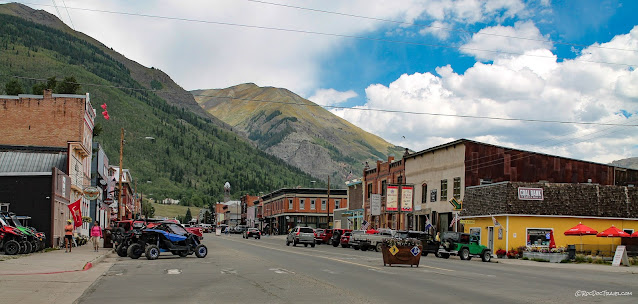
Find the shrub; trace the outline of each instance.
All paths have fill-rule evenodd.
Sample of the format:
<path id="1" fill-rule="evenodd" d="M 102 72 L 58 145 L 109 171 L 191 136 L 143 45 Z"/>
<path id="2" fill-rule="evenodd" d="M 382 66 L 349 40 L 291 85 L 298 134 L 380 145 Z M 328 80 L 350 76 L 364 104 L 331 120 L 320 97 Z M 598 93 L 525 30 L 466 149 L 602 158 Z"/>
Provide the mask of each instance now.
<path id="1" fill-rule="evenodd" d="M 582 263 L 587 262 L 587 261 L 586 257 L 582 254 L 576 254 L 575 258 L 575 262 L 578 263 Z"/>
<path id="2" fill-rule="evenodd" d="M 511 250 L 507 252 L 508 259 L 509 258 L 516 258 L 518 257 L 518 253 L 515 249 L 511 249 Z"/>
<path id="3" fill-rule="evenodd" d="M 496 252 L 496 255 L 499 256 L 505 256 L 507 254 L 506 250 L 502 249 L 498 249 Z"/>

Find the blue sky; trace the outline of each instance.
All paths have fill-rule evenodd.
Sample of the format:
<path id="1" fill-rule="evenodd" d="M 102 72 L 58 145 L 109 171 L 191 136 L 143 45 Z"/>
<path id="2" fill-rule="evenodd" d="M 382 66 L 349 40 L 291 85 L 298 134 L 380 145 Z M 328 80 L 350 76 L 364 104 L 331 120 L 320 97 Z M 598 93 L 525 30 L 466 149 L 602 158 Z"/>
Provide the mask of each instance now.
<path id="1" fill-rule="evenodd" d="M 635 126 L 638 122 L 638 31 L 638 1 L 464 0 L 395 0 L 391 1 L 347 0 L 303 0 L 123 1 L 73 0 L 57 1 L 59 12 L 46 0 L 32 0 L 28 5 L 58 15 L 66 23 L 91 36 L 141 64 L 163 70 L 185 89 L 223 88 L 247 82 L 288 89 L 321 105 L 347 107 L 351 109 L 329 109 L 335 114 L 395 144 L 419 150 L 460 138 L 468 138 L 500 145 L 600 162 L 638 156 L 638 133 Z M 453 115 L 603 123 L 616 125 L 586 125 L 462 118 Z M 362 111 L 356 108 L 438 113 L 454 116 L 438 116 Z M 138 14 L 179 18 L 183 20 L 137 16 L 129 14 Z M 378 39 L 382 41 L 349 38 L 345 36 Z"/>

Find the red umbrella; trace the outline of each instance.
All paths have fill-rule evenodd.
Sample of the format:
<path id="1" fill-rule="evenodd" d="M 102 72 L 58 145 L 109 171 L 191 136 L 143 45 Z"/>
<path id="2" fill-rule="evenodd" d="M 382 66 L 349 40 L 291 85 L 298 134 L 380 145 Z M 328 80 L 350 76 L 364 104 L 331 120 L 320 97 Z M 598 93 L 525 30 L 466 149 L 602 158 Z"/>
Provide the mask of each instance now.
<path id="1" fill-rule="evenodd" d="M 617 228 L 613 225 L 611 227 L 597 234 L 597 237 L 630 237 L 630 234 L 627 233 Z"/>
<path id="2" fill-rule="evenodd" d="M 631 234 L 632 239 L 634 237 L 638 237 L 638 231 L 637 231 Z"/>
<path id="3" fill-rule="evenodd" d="M 564 235 L 580 235 L 578 236 L 587 235 L 595 235 L 599 232 L 581 223 L 579 223 L 579 224 L 572 228 L 564 232 Z"/>
<path id="4" fill-rule="evenodd" d="M 583 235 L 596 235 L 597 231 L 581 223 L 579 223 L 579 224 L 572 228 L 571 228 L 563 233 L 566 235 L 575 235 L 580 236 L 581 242 L 581 251 L 583 250 L 582 245 L 583 245 L 582 238 Z"/>
<path id="5" fill-rule="evenodd" d="M 556 248 L 555 240 L 554 237 L 553 230 L 554 229 L 550 230 L 550 236 L 549 249 Z"/>

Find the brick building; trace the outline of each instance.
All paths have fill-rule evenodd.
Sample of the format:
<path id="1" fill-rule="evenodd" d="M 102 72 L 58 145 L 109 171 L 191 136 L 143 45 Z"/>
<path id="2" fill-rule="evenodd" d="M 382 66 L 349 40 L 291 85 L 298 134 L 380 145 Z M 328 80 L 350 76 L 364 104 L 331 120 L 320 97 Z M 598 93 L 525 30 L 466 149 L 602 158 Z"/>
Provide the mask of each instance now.
<path id="1" fill-rule="evenodd" d="M 52 94 L 51 91 L 46 90 L 43 95 L 0 96 L 0 145 L 17 146 L 62 148 L 66 149 L 68 157 L 66 170 L 71 182 L 71 202 L 81 200 L 81 211 L 83 215 L 88 215 L 90 210 L 90 202 L 83 197 L 83 189 L 90 185 L 92 142 L 95 112 L 91 105 L 89 95 Z M 84 223 L 79 229 L 81 234 L 88 235 L 89 223 Z"/>
<path id="2" fill-rule="evenodd" d="M 343 206 L 347 206 L 347 190 L 343 189 L 331 189 L 328 199 L 328 189 L 309 189 L 307 188 L 295 189 L 284 188 L 262 196 L 262 209 L 264 220 L 264 230 L 270 232 L 272 228 L 277 228 L 280 234 L 298 225 L 316 228 L 326 228 L 332 225 L 330 218 L 335 209 L 339 209 Z"/>
<path id="3" fill-rule="evenodd" d="M 364 197 L 363 206 L 365 219 L 371 223 L 371 227 L 378 228 L 388 228 L 397 229 L 397 225 L 399 221 L 399 214 L 395 212 L 386 211 L 387 186 L 391 184 L 403 184 L 406 182 L 405 177 L 405 163 L 403 159 L 395 160 L 393 156 L 389 156 L 386 162 L 379 160 L 376 163 L 376 167 L 370 168 L 367 163 L 363 173 Z M 378 216 L 372 216 L 370 212 L 370 199 L 373 194 L 381 194 L 381 214 Z M 401 226 L 399 229 L 405 229 L 408 225 L 406 221 L 407 217 L 405 213 L 401 213 Z"/>

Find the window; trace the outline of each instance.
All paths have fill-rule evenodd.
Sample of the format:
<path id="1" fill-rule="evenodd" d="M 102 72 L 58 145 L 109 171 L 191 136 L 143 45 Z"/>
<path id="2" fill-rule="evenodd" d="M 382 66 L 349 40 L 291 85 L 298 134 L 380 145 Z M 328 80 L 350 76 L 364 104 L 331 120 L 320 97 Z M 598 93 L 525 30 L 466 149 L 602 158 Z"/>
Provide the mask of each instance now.
<path id="1" fill-rule="evenodd" d="M 457 199 L 460 199 L 461 195 L 461 179 L 460 177 L 456 177 L 455 179 L 454 177 L 453 188 L 453 197 Z"/>
<path id="2" fill-rule="evenodd" d="M 340 207 L 340 200 L 335 200 L 335 209 L 339 209 Z"/>
<path id="3" fill-rule="evenodd" d="M 387 181 L 385 180 L 383 180 L 381 184 L 381 196 L 385 196 L 386 195 L 387 185 Z"/>
<path id="4" fill-rule="evenodd" d="M 288 207 L 288 209 L 291 209 L 292 211 L 293 207 L 293 199 L 289 199 L 288 204 L 289 202 Z"/>
<path id="5" fill-rule="evenodd" d="M 480 243 L 481 237 L 481 229 L 480 227 L 476 227 L 474 228 L 470 228 L 469 231 L 470 235 L 474 236 L 477 238 L 479 245 L 481 242 Z"/>
<path id="6" fill-rule="evenodd" d="M 437 200 L 437 189 L 433 189 L 432 191 L 431 189 L 430 197 L 430 201 L 432 202 L 436 202 Z"/>
<path id="7" fill-rule="evenodd" d="M 403 182 L 403 176 L 400 175 L 397 180 L 398 184 L 402 184 Z"/>
<path id="8" fill-rule="evenodd" d="M 370 198 L 372 193 L 372 183 L 369 183 L 367 186 L 367 197 Z"/>
<path id="9" fill-rule="evenodd" d="M 427 198 L 428 195 L 427 184 L 425 183 L 422 184 L 422 190 L 421 188 L 422 193 L 421 200 L 422 203 L 426 203 L 428 201 Z"/>
<path id="10" fill-rule="evenodd" d="M 535 229 L 527 229 L 527 245 L 542 246 L 547 246 L 549 245 L 550 237 L 550 233 L 551 229 L 547 228 L 542 228 L 538 229 L 534 228 Z"/>
<path id="11" fill-rule="evenodd" d="M 441 180 L 441 189 L 440 200 L 443 201 L 447 201 L 447 190 L 448 186 L 447 184 L 447 180 Z"/>
<path id="12" fill-rule="evenodd" d="M 633 235 L 634 230 L 635 229 L 623 229 L 623 231 L 631 235 L 632 233 Z"/>
<path id="13" fill-rule="evenodd" d="M 312 210 L 316 209 L 315 208 L 315 204 L 316 200 L 315 199 L 311 199 L 310 208 Z"/>
<path id="14" fill-rule="evenodd" d="M 299 206 L 300 210 L 306 209 L 305 208 L 305 201 L 304 199 L 300 199 L 300 208 Z"/>
<path id="15" fill-rule="evenodd" d="M 327 200 L 323 199 L 321 201 L 321 210 L 326 210 L 326 201 Z"/>
<path id="16" fill-rule="evenodd" d="M 0 211 L 4 211 L 8 212 L 9 211 L 9 207 L 10 203 L 0 203 Z"/>

